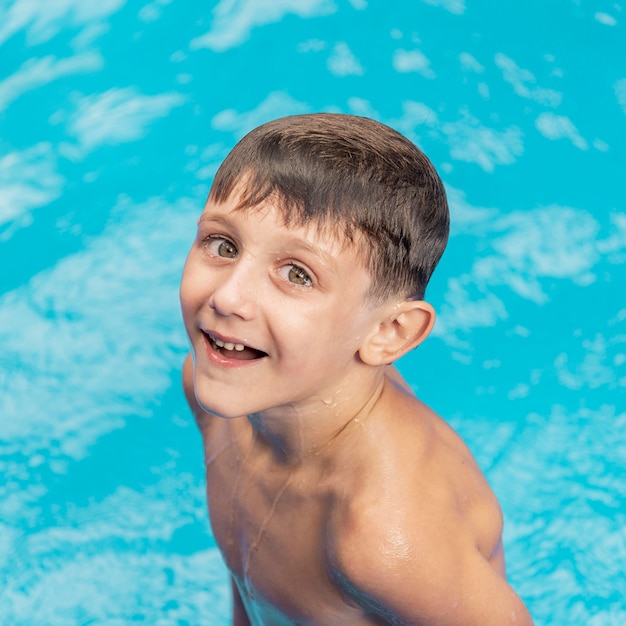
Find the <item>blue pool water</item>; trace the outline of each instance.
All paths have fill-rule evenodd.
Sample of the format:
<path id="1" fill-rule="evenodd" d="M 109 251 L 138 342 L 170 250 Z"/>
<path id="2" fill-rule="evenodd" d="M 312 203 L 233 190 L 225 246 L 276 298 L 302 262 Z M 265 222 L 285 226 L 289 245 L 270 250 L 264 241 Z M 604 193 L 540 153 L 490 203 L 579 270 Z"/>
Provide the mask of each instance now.
<path id="1" fill-rule="evenodd" d="M 509 579 L 540 624 L 608 626 L 626 624 L 626 438 L 626 210 L 626 15 L 623 1 L 535 0 L 519 3 L 466 0 L 226 0 L 207 2 L 96 0 L 6 0 L 0 4 L 0 624 L 7 625 L 226 625 L 230 608 L 226 576 L 206 519 L 201 445 L 179 388 L 180 366 L 187 347 L 178 310 L 177 284 L 194 225 L 217 165 L 239 137 L 258 123 L 286 114 L 322 110 L 368 114 L 399 129 L 423 147 L 443 175 L 454 217 L 452 239 L 427 295 L 440 314 L 434 336 L 399 365 L 418 394 L 453 425 L 468 442 L 501 501 L 505 518 Z"/>

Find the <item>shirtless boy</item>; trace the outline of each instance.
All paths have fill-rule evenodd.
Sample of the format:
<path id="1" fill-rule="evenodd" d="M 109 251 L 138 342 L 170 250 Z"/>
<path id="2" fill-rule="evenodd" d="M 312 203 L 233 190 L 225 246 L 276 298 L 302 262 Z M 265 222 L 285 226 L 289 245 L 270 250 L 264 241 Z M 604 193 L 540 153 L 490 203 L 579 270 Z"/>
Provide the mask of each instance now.
<path id="1" fill-rule="evenodd" d="M 320 114 L 283 118 L 261 126 L 242 139 L 225 160 L 215 178 L 182 276 L 181 307 L 192 350 L 184 365 L 183 383 L 204 441 L 209 514 L 215 537 L 233 578 L 233 624 L 338 626 L 370 624 L 484 626 L 531 625 L 529 613 L 506 581 L 501 537 L 502 517 L 497 501 L 466 446 L 447 424 L 414 396 L 391 364 L 426 338 L 435 322 L 434 309 L 423 300 L 426 284 L 446 245 L 449 220 L 444 188 L 431 163 L 413 144 L 392 129 L 368 119 L 342 115 Z"/>

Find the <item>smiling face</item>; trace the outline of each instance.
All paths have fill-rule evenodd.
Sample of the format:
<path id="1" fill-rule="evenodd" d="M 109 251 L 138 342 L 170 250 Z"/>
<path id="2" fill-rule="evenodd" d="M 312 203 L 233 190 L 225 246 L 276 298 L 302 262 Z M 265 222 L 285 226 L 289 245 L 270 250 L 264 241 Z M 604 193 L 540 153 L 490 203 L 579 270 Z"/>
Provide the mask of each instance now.
<path id="1" fill-rule="evenodd" d="M 236 210 L 240 198 L 234 193 L 222 203 L 208 202 L 198 222 L 198 232 L 186 262 L 180 290 L 183 317 L 194 355 L 194 382 L 197 399 L 205 411 L 224 417 L 235 417 L 288 407 L 310 411 L 321 402 L 335 397 L 338 390 L 347 393 L 365 367 L 358 357 L 360 345 L 376 326 L 380 312 L 367 297 L 371 281 L 354 245 L 348 246 L 316 231 L 314 227 L 285 227 L 279 211 L 270 201 L 251 210 Z"/>

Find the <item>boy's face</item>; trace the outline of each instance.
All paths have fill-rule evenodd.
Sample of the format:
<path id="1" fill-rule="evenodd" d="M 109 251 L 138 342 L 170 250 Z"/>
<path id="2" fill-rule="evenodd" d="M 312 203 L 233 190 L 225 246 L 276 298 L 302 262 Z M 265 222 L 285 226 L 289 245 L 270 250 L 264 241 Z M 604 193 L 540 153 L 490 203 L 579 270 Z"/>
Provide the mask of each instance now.
<path id="1" fill-rule="evenodd" d="M 358 349 L 363 340 L 377 325 L 379 311 L 367 299 L 371 279 L 353 246 L 346 246 L 328 236 L 323 237 L 314 227 L 285 227 L 278 210 L 269 203 L 251 210 L 234 210 L 239 200 L 237 192 L 221 204 L 207 203 L 198 223 L 198 233 L 185 264 L 180 291 L 183 316 L 195 360 L 194 382 L 197 399 L 207 412 L 226 417 L 244 416 L 277 407 L 312 408 L 316 402 L 332 400 L 336 391 L 359 364 Z"/>

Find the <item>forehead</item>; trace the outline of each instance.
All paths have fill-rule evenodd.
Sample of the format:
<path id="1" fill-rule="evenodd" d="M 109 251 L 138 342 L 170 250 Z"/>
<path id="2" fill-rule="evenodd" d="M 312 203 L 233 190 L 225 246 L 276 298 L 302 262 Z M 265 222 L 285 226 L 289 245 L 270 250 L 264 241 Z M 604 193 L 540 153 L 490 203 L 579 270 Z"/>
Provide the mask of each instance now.
<path id="1" fill-rule="evenodd" d="M 367 257 L 364 239 L 360 234 L 339 221 L 327 217 L 303 219 L 302 213 L 283 199 L 274 194 L 254 205 L 248 205 L 242 195 L 241 188 L 236 188 L 223 202 L 216 202 L 209 196 L 199 220 L 200 224 L 208 220 L 224 221 L 234 226 L 247 224 L 251 226 L 256 222 L 262 223 L 271 227 L 272 238 L 285 240 L 293 244 L 301 243 L 325 252 L 327 256 L 343 256 L 347 254 L 355 257 L 363 267 L 367 267 Z"/>

